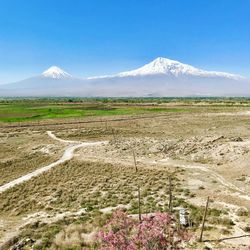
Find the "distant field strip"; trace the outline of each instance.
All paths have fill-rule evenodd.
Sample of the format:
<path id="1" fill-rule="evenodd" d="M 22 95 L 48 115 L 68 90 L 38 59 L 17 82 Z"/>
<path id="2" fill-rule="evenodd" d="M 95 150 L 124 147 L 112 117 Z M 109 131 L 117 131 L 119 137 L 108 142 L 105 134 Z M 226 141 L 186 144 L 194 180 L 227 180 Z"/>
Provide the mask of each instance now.
<path id="1" fill-rule="evenodd" d="M 96 116 L 101 116 L 124 115 L 129 115 L 142 114 L 154 112 L 185 112 L 189 110 L 186 108 L 159 107 L 145 106 L 146 107 L 138 106 L 115 106 L 115 107 L 108 105 L 97 105 L 93 106 L 87 105 L 67 105 L 69 104 L 61 105 L 50 105 L 52 106 L 35 104 L 31 105 L 23 105 L 19 104 L 3 105 L 2 106 L 0 102 L 0 122 L 16 122 L 33 121 L 37 121 L 47 119 L 70 118 L 78 118 Z"/>
<path id="2" fill-rule="evenodd" d="M 159 115 L 148 115 L 144 116 L 140 115 L 131 117 L 126 117 L 110 119 L 94 120 L 81 121 L 63 122 L 45 123 L 24 123 L 9 125 L 1 124 L 0 127 L 5 128 L 11 128 L 30 127 L 35 127 L 54 126 L 66 125 L 81 124 L 102 123 L 106 122 L 127 121 L 133 120 L 150 119 L 163 117 L 167 117 L 170 115 L 168 114 L 161 114 Z M 173 115 L 170 116 L 173 117 Z"/>

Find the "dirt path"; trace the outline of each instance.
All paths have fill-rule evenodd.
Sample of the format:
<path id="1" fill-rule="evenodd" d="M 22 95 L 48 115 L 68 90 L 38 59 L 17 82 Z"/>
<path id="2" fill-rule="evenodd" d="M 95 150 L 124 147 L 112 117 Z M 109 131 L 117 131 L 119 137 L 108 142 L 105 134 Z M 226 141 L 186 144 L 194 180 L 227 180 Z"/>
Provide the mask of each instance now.
<path id="1" fill-rule="evenodd" d="M 107 143 L 106 141 L 92 142 L 81 142 L 65 140 L 59 138 L 54 135 L 51 131 L 47 131 L 47 133 L 52 139 L 65 143 L 69 144 L 66 148 L 61 158 L 58 160 L 48 165 L 38 169 L 30 173 L 16 179 L 12 181 L 1 186 L 0 187 L 0 193 L 1 193 L 14 186 L 22 183 L 36 176 L 40 175 L 40 174 L 49 170 L 54 167 L 71 159 L 74 157 L 74 151 L 79 148 L 84 147 L 95 146 Z"/>
<path id="2" fill-rule="evenodd" d="M 243 192 L 244 194 L 244 191 L 238 188 L 238 187 L 231 183 L 227 181 L 220 175 L 215 172 L 207 167 L 208 166 L 204 166 L 193 164 L 192 165 L 184 163 L 178 163 L 178 162 L 171 159 L 165 159 L 157 161 L 161 163 L 165 162 L 170 164 L 176 167 L 179 167 L 189 169 L 195 169 L 200 170 L 204 172 L 206 172 L 213 176 L 216 180 L 220 182 L 222 185 L 235 190 L 236 191 Z"/>
<path id="3" fill-rule="evenodd" d="M 159 164 L 165 164 L 186 169 L 196 169 L 205 172 L 209 174 L 215 179 L 230 190 L 231 194 L 237 197 L 239 197 L 245 200 L 250 201 L 250 196 L 243 190 L 239 188 L 230 182 L 226 180 L 220 175 L 214 171 L 209 168 L 208 166 L 195 164 L 191 164 L 175 160 L 168 158 L 166 159 L 159 160 L 154 163 Z"/>
<path id="4" fill-rule="evenodd" d="M 55 140 L 56 140 L 63 143 L 68 143 L 75 144 L 78 143 L 76 144 L 82 143 L 78 141 L 66 140 L 62 139 L 55 136 L 52 131 L 47 131 L 48 136 Z"/>

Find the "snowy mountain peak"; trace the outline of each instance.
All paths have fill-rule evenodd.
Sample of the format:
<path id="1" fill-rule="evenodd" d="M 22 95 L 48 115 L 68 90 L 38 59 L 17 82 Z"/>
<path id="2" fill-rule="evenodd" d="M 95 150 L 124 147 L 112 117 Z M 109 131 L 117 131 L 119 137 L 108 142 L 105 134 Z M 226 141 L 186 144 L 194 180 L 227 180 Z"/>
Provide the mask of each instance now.
<path id="1" fill-rule="evenodd" d="M 50 78 L 59 79 L 67 78 L 71 78 L 72 76 L 68 73 L 56 66 L 53 66 L 51 67 L 42 73 L 42 76 Z"/>
<path id="2" fill-rule="evenodd" d="M 157 58 L 151 62 L 135 70 L 120 73 L 117 75 L 121 77 L 132 76 L 142 76 L 151 75 L 162 74 L 176 77 L 181 76 L 190 76 L 211 77 L 222 77 L 236 80 L 238 79 L 242 79 L 242 77 L 240 76 L 228 73 L 212 71 L 207 71 L 196 68 L 190 65 L 181 63 L 181 62 L 161 57 Z"/>

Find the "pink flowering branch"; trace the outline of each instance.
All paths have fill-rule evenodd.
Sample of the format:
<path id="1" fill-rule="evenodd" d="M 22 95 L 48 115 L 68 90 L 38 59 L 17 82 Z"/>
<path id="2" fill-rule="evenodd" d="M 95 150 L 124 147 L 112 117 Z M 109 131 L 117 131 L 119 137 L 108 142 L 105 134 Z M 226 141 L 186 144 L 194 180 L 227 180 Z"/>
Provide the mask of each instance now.
<path id="1" fill-rule="evenodd" d="M 144 250 L 172 249 L 182 249 L 183 244 L 190 239 L 190 235 L 184 230 L 177 229 L 174 219 L 167 213 L 157 213 L 153 216 L 143 216 L 141 222 L 130 217 L 122 211 L 118 210 L 114 212 L 111 218 L 105 226 L 98 232 L 97 237 L 100 241 L 101 249 L 106 250 L 118 249 L 121 250 L 135 250 L 139 249 Z"/>

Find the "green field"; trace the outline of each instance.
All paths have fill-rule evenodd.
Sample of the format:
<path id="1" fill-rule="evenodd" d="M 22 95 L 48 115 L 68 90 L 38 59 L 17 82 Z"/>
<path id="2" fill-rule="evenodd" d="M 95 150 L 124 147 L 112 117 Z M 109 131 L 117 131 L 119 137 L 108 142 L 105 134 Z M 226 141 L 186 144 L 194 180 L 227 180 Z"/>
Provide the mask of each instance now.
<path id="1" fill-rule="evenodd" d="M 13 102 L 6 103 L 0 103 L 0 122 L 19 122 L 37 120 L 47 119 L 62 118 L 78 118 L 94 116 L 122 115 L 141 114 L 155 112 L 184 112 L 189 110 L 186 108 L 172 108 L 148 106 L 122 105 L 114 105 L 102 103 L 70 103 L 66 102 L 62 103 L 38 102 L 29 102 L 31 101 L 23 102 Z"/>
<path id="2" fill-rule="evenodd" d="M 132 115 L 153 113 L 176 112 L 206 112 L 208 107 L 210 111 L 214 112 L 221 111 L 229 111 L 230 109 L 245 108 L 250 107 L 250 100 L 247 98 L 68 98 L 46 98 L 38 99 L 0 99 L 0 122 L 19 122 L 61 118 L 81 118 L 95 116 L 124 115 Z"/>

